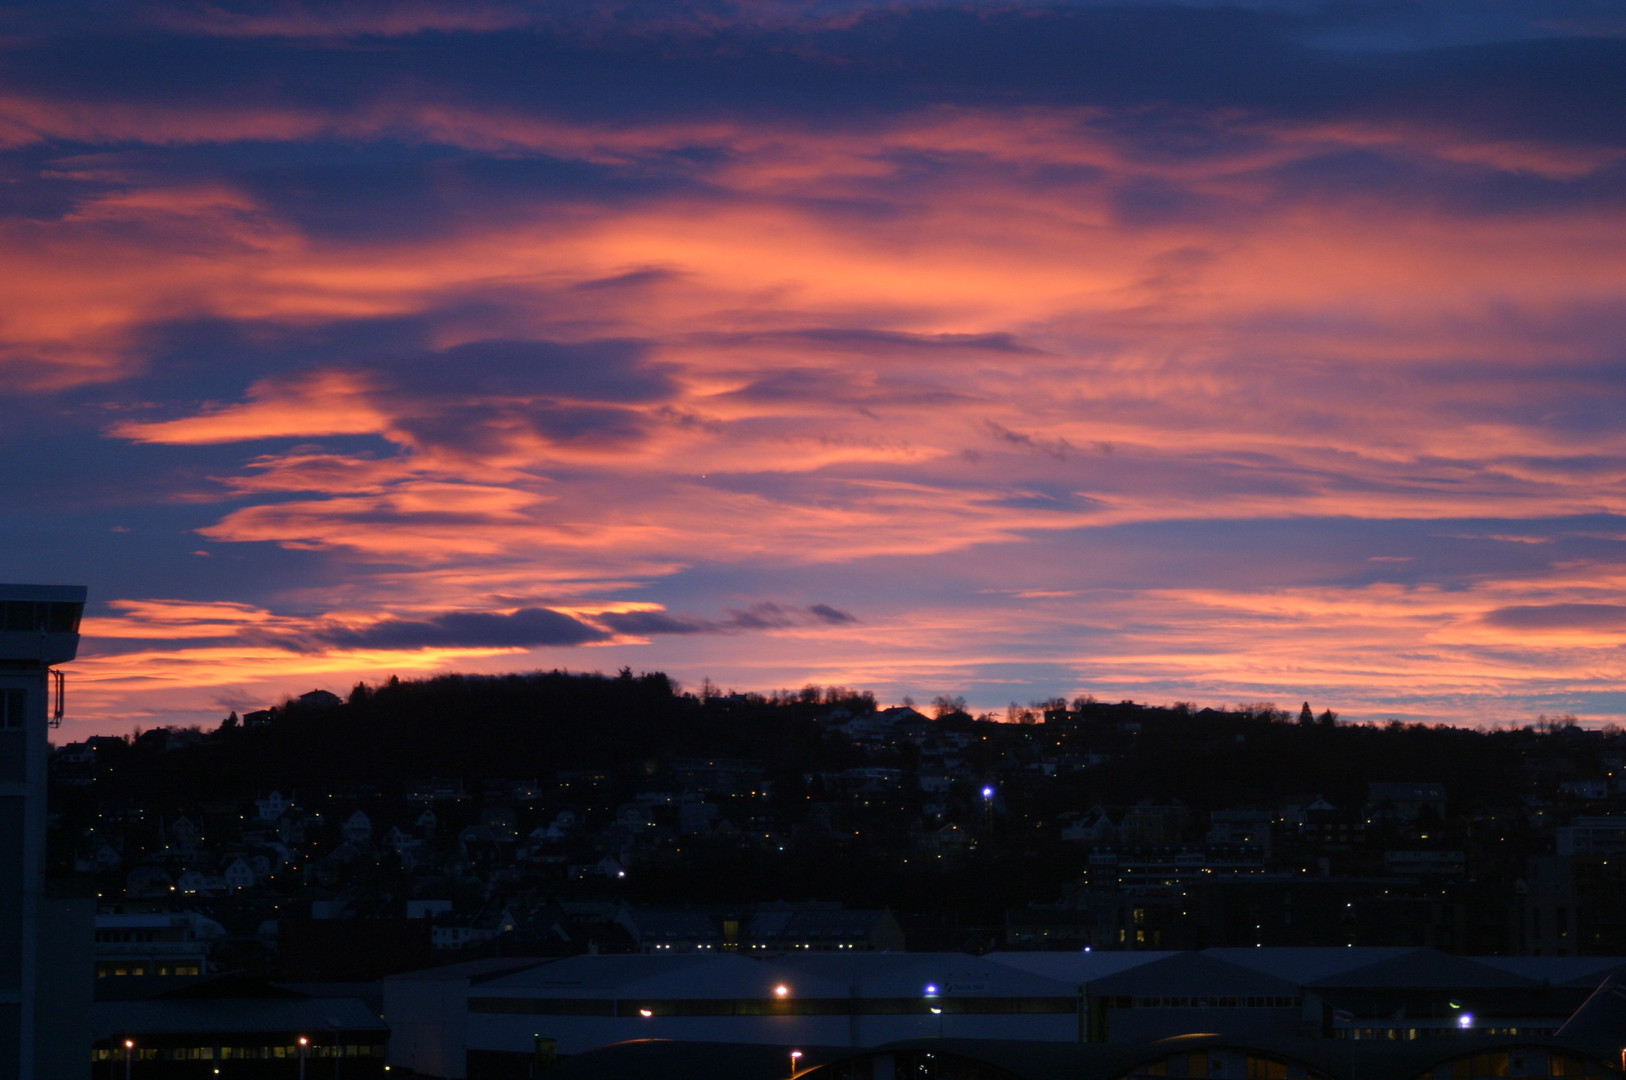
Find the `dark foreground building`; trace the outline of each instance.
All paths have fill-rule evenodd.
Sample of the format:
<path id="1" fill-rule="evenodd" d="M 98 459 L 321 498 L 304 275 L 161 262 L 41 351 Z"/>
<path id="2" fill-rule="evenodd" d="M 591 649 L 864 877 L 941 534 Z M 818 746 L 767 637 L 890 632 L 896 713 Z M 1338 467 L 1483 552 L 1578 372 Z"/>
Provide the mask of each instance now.
<path id="1" fill-rule="evenodd" d="M 647 1041 L 612 1045 L 563 1062 L 543 1074 L 550 1080 L 781 1080 L 791 1075 L 792 1053 L 796 1053 L 794 1080 L 1143 1080 L 1180 1077 L 1244 1080 L 1477 1080 L 1567 1077 L 1596 1080 L 1619 1077 L 1607 1047 L 1560 1039 L 1508 1040 L 1485 1036 L 1413 1043 L 1294 1040 L 1248 1042 L 1198 1034 L 1133 1045 L 1076 1045 L 988 1040 L 913 1040 L 862 1051 Z"/>
<path id="2" fill-rule="evenodd" d="M 386 1074 L 384 1057 L 390 1031 L 372 1006 L 357 997 L 312 996 L 288 988 L 229 977 L 207 980 L 175 992 L 141 1000 L 97 1002 L 93 1009 L 94 1039 L 91 1070 L 72 1074 L 94 1080 L 212 1080 L 217 1077 L 245 1080 L 378 1080 Z"/>
<path id="3" fill-rule="evenodd" d="M 715 1077 L 787 1076 L 794 1050 L 799 1075 L 817 1066 L 820 1080 L 1043 1080 L 1169 1076 L 1471 1080 L 1480 1076 L 1617 1076 L 1626 1024 L 1602 1013 L 1583 1026 L 1577 1010 L 1615 1001 L 1611 993 L 1593 993 L 1624 962 L 1621 958 L 1461 958 L 1422 948 L 1212 950 L 1200 953 L 897 953 L 805 954 L 755 958 L 731 954 L 585 956 L 549 961 L 494 961 L 392 976 L 384 982 L 384 1014 L 391 1027 L 390 1062 L 395 1068 L 455 1080 L 587 1075 L 620 1076 L 622 1072 L 577 1073 L 615 1047 L 614 1067 L 633 1078 L 648 1055 L 677 1078 L 697 1046 L 729 1046 L 730 1072 L 714 1057 Z"/>
<path id="4" fill-rule="evenodd" d="M 89 1001 L 89 960 L 60 954 L 76 941 L 89 941 L 90 904 L 50 900 L 45 893 L 46 780 L 48 731 L 61 716 L 61 676 L 52 666 L 75 659 L 86 592 L 84 587 L 0 584 L 0 1080 L 44 1080 L 66 1075 L 89 1045 L 82 1024 Z"/>

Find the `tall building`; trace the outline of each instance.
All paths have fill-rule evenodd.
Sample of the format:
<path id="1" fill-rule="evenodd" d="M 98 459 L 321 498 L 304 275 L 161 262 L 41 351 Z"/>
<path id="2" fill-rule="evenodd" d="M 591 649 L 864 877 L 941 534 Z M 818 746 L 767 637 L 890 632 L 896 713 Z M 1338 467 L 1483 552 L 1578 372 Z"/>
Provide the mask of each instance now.
<path id="1" fill-rule="evenodd" d="M 42 982 L 41 941 L 50 936 L 44 894 L 47 747 L 49 729 L 60 716 L 62 676 L 51 667 L 75 658 L 86 591 L 83 587 L 0 584 L 0 1080 L 31 1080 L 43 1074 L 52 1050 L 41 1045 L 40 1030 L 51 1023 L 50 1010 L 41 1006 L 39 988 Z"/>

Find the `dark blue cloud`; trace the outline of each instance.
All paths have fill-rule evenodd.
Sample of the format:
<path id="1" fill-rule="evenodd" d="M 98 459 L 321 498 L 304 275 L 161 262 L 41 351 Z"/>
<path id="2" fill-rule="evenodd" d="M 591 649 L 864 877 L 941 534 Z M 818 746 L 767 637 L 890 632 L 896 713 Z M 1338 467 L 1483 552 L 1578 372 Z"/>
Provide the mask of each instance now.
<path id="1" fill-rule="evenodd" d="M 517 431 L 528 431 L 554 443 L 614 444 L 637 440 L 647 433 L 650 418 L 631 406 L 669 400 L 678 390 L 666 369 L 647 363 L 648 345 L 627 339 L 570 343 L 512 340 L 470 342 L 433 353 L 421 353 L 377 365 L 369 370 L 388 389 L 382 393 L 396 416 L 396 426 L 423 444 L 472 453 L 493 452 L 508 445 Z"/>
<path id="2" fill-rule="evenodd" d="M 706 195 L 707 188 L 692 181 L 683 162 L 665 168 L 660 161 L 644 162 L 637 168 L 557 158 L 544 153 L 493 155 L 439 147 L 409 147 L 385 140 L 366 144 L 324 144 L 321 157 L 305 152 L 303 162 L 241 166 L 224 174 L 279 216 L 314 236 L 338 240 L 409 236 L 422 238 L 467 227 L 509 220 L 521 213 L 532 219 L 554 204 L 621 204 L 682 193 L 691 199 Z"/>
<path id="3" fill-rule="evenodd" d="M 681 635 L 718 632 L 716 624 L 708 620 L 680 618 L 664 612 L 652 611 L 635 611 L 622 613 L 611 613 L 600 616 L 600 621 L 617 633 L 642 636 Z"/>
<path id="4" fill-rule="evenodd" d="M 858 619 L 850 613 L 822 603 L 803 608 L 763 601 L 742 610 L 731 610 L 724 619 L 676 616 L 665 612 L 644 611 L 606 614 L 598 617 L 599 621 L 616 632 L 644 636 L 731 633 L 778 629 L 815 624 L 842 625 L 856 623 Z"/>
<path id="5" fill-rule="evenodd" d="M 349 112 L 377 102 L 426 102 L 610 120 L 737 115 L 797 117 L 815 124 L 836 124 L 934 104 L 1060 104 L 1208 112 L 1229 109 L 1292 117 L 1414 117 L 1518 137 L 1618 143 L 1626 129 L 1626 41 L 1603 37 L 1552 38 L 1533 13 L 1526 34 L 1548 37 L 1399 52 L 1323 48 L 1311 43 L 1350 26 L 1349 5 L 1290 10 L 1127 5 L 974 11 L 947 7 L 878 13 L 837 25 L 765 29 L 725 25 L 706 33 L 666 34 L 640 25 L 600 27 L 592 34 L 514 28 L 491 33 L 427 33 L 354 47 L 284 40 L 240 40 L 130 31 L 45 35 L 13 47 L 0 85 L 74 99 L 138 103 L 286 104 Z M 1188 152 L 1214 153 L 1199 125 L 1185 136 L 1164 120 L 1151 119 L 1138 130 L 1151 150 L 1185 138 Z M 1375 27 L 1394 15 L 1373 5 L 1364 19 Z"/>
<path id="6" fill-rule="evenodd" d="M 307 635 L 310 645 L 342 649 L 406 649 L 440 647 L 492 648 L 511 647 L 572 646 L 603 640 L 608 636 L 604 631 L 557 611 L 545 608 L 525 608 L 508 615 L 476 612 L 449 613 L 424 620 L 387 619 L 362 629 L 330 628 Z"/>
<path id="7" fill-rule="evenodd" d="M 396 416 L 394 426 L 410 435 L 418 444 L 469 454 L 496 453 L 510 447 L 515 431 L 529 431 L 553 443 L 617 444 L 640 439 L 650 426 L 643 414 L 630 409 L 514 402 L 464 403 L 443 403 L 427 400 L 417 404 L 417 411 Z"/>
<path id="8" fill-rule="evenodd" d="M 571 287 L 575 291 L 593 291 L 637 288 L 657 285 L 680 278 L 682 275 L 676 272 L 659 268 L 648 268 L 579 283 Z"/>
<path id="9" fill-rule="evenodd" d="M 669 370 L 649 363 L 650 344 L 625 338 L 575 342 L 504 339 L 477 341 L 394 360 L 378 366 L 377 373 L 395 387 L 411 395 L 468 395 L 502 398 L 547 397 L 610 403 L 646 403 L 669 399 L 678 390 Z"/>
<path id="10" fill-rule="evenodd" d="M 725 395 L 755 402 L 800 402 L 817 401 L 836 402 L 861 408 L 882 404 L 946 404 L 967 400 L 966 394 L 922 381 L 841 369 L 797 367 L 770 372 Z"/>
<path id="11" fill-rule="evenodd" d="M 1601 631 L 1626 629 L 1626 605 L 1578 603 L 1563 603 L 1544 605 L 1517 605 L 1500 608 L 1486 614 L 1483 621 L 1493 626 L 1515 630 L 1568 630 Z"/>
<path id="12" fill-rule="evenodd" d="M 824 604 L 814 604 L 807 609 L 810 613 L 821 620 L 833 624 L 846 624 L 858 621 L 856 617 L 849 613 Z"/>
<path id="13" fill-rule="evenodd" d="M 1304 157 L 1274 167 L 1258 175 L 1273 185 L 1277 204 L 1371 199 L 1387 206 L 1419 206 L 1463 217 L 1567 211 L 1580 207 L 1617 207 L 1626 202 L 1626 168 L 1616 163 L 1563 178 L 1481 164 L 1452 162 L 1419 155 L 1410 147 L 1398 147 L 1393 150 L 1347 149 Z M 1211 211 L 1216 203 L 1203 208 L 1196 197 L 1181 193 L 1186 205 Z"/>

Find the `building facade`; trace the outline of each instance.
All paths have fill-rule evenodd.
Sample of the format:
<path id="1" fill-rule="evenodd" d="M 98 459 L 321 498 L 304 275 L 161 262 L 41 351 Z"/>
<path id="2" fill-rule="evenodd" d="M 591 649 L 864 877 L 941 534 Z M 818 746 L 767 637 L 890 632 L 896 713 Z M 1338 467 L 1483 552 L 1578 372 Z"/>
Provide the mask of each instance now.
<path id="1" fill-rule="evenodd" d="M 53 918 L 44 897 L 47 744 L 49 729 L 60 716 L 61 681 L 53 666 L 74 659 L 86 591 L 81 587 L 0 584 L 0 1080 L 28 1080 L 53 1074 L 55 1050 L 64 1040 L 41 1035 L 55 1020 L 54 1011 L 41 1006 L 39 988 L 48 973 L 41 961 L 41 949 L 58 936 L 45 931 Z"/>

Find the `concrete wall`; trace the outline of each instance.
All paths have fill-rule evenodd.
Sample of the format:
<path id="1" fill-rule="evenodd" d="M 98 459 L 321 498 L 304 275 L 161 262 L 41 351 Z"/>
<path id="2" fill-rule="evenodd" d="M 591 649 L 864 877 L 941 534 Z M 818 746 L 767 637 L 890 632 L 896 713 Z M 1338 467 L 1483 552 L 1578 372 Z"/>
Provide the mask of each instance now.
<path id="1" fill-rule="evenodd" d="M 88 1075 L 93 1038 L 92 1021 L 95 900 L 88 899 L 46 899 L 39 907 L 40 944 L 37 995 L 35 1073 L 39 1078 L 74 1078 Z"/>
<path id="2" fill-rule="evenodd" d="M 391 1030 L 386 1061 L 392 1068 L 407 1068 L 424 1075 L 450 1080 L 465 1080 L 468 1024 L 467 1000 L 470 981 L 466 978 L 428 978 L 392 977 L 383 981 L 383 1017 Z M 531 1050 L 534 1043 L 528 1040 L 516 1049 Z"/>

